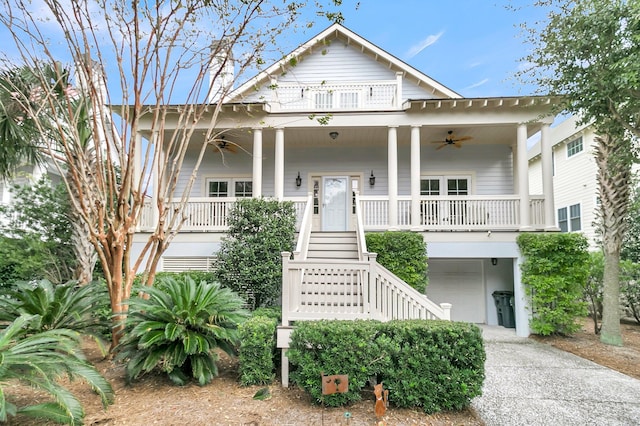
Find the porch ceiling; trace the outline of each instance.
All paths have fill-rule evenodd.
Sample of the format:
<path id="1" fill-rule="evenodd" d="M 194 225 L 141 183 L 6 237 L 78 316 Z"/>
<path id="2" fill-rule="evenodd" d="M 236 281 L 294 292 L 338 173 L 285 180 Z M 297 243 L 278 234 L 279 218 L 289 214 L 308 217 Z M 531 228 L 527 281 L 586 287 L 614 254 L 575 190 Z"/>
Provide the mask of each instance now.
<path id="1" fill-rule="evenodd" d="M 297 128 L 285 128 L 284 132 L 285 146 L 290 144 L 316 146 L 387 146 L 388 127 L 384 126 L 376 127 L 338 127 L 329 125 L 321 127 Z M 516 127 L 512 125 L 493 125 L 489 126 L 476 125 L 472 126 L 423 126 L 420 130 L 421 145 L 423 149 L 430 146 L 437 147 L 436 141 L 443 141 L 451 129 L 456 137 L 468 136 L 472 138 L 463 142 L 462 146 L 479 145 L 495 144 L 512 145 L 516 140 Z M 225 131 L 225 139 L 230 142 L 238 144 L 244 149 L 251 151 L 253 135 L 249 129 L 230 129 Z M 397 127 L 398 146 L 409 145 L 411 128 L 407 126 Z M 275 144 L 275 130 L 268 128 L 263 130 L 263 145 L 268 146 Z M 202 136 L 195 134 L 193 140 L 200 143 Z M 338 136 L 334 139 L 330 136 L 330 132 L 337 132 Z M 199 146 L 196 142 L 194 146 Z"/>

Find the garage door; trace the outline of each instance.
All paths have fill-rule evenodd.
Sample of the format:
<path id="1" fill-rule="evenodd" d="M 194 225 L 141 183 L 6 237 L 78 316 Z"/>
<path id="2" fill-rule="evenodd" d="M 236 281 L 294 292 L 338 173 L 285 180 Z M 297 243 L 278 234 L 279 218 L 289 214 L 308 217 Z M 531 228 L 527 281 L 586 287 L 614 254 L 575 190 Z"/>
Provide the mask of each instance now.
<path id="1" fill-rule="evenodd" d="M 455 321 L 462 321 L 476 323 L 486 323 L 485 294 L 482 261 L 478 260 L 441 260 L 429 259 L 429 284 L 426 291 L 428 298 L 437 303 L 452 303 L 451 319 Z"/>

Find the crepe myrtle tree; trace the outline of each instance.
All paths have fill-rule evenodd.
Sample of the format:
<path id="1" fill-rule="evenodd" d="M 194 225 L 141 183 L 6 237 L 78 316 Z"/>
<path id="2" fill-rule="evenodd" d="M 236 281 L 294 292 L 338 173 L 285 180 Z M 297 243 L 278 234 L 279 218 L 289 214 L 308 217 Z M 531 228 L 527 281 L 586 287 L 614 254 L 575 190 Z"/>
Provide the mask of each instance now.
<path id="1" fill-rule="evenodd" d="M 631 165 L 637 158 L 637 141 L 640 136 L 640 2 L 633 0 L 537 0 L 534 7 L 544 8 L 548 13 L 546 20 L 524 25 L 532 50 L 523 60 L 531 66 L 522 72 L 523 81 L 535 83 L 542 92 L 560 95 L 563 101 L 558 109 L 580 116 L 580 124 L 589 123 L 597 132 L 595 155 L 597 167 L 598 196 L 600 201 L 599 212 L 604 260 L 603 311 L 601 341 L 607 344 L 622 345 L 620 325 L 619 294 L 620 256 L 623 238 L 625 233 L 631 181 Z"/>
<path id="2" fill-rule="evenodd" d="M 58 169 L 68 190 L 77 195 L 71 198 L 73 210 L 87 226 L 88 239 L 96 250 L 109 292 L 113 319 L 113 349 L 121 337 L 135 272 L 144 271 L 148 286 L 152 283 L 158 262 L 185 220 L 182 214 L 206 151 L 217 147 L 221 134 L 214 130 L 222 105 L 212 99 L 224 99 L 233 83 L 227 71 L 233 66 L 233 79 L 261 68 L 266 59 L 283 58 L 275 48 L 284 32 L 312 25 L 303 16 L 320 16 L 340 23 L 339 0 L 250 0 L 234 2 L 217 2 L 209 0 L 154 0 L 142 2 L 123 0 L 78 0 L 70 2 L 47 0 L 36 3 L 26 0 L 0 0 L 0 21 L 5 34 L 5 66 L 25 65 L 37 71 L 44 63 L 66 62 L 54 77 L 34 72 L 42 80 L 37 91 L 21 94 L 20 105 L 42 135 L 40 142 Z M 155 227 L 138 258 L 130 257 L 133 237 L 151 187 L 154 193 Z M 74 90 L 68 90 L 61 96 L 49 89 L 64 79 L 62 69 L 74 70 Z M 73 125 L 82 119 L 83 110 L 87 114 L 91 138 L 83 139 L 82 126 Z M 196 161 L 188 167 L 183 167 L 187 147 L 198 152 Z M 42 109 L 64 113 L 64 117 L 38 119 Z M 318 13 L 303 15 L 307 9 Z M 79 146 L 84 139 L 90 146 Z M 140 136 L 144 127 L 146 141 Z"/>

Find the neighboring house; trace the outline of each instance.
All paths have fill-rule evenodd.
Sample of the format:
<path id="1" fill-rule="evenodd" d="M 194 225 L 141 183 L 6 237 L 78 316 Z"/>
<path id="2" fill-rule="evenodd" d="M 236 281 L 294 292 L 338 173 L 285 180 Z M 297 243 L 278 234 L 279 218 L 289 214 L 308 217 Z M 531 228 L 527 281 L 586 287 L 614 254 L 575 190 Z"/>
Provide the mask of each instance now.
<path id="1" fill-rule="evenodd" d="M 555 209 L 555 223 L 561 232 L 581 232 L 588 238 L 591 250 L 597 249 L 599 244 L 595 224 L 598 205 L 597 178 L 597 166 L 594 156 L 596 134 L 593 127 L 587 124 L 577 125 L 578 119 L 572 116 L 549 129 L 549 137 L 552 142 L 552 160 L 553 188 Z M 542 164 L 540 152 L 540 143 L 536 143 L 529 152 L 529 180 L 531 193 L 540 193 L 542 189 Z M 636 164 L 634 171 L 638 172 Z"/>
<path id="2" fill-rule="evenodd" d="M 224 166 L 219 152 L 211 148 L 192 191 L 184 226 L 164 255 L 161 264 L 162 270 L 208 269 L 225 234 L 227 206 L 240 197 L 268 197 L 294 201 L 299 213 L 299 242 L 293 259 L 284 258 L 283 314 L 286 322 L 319 317 L 347 318 L 368 316 L 387 319 L 433 307 L 434 317 L 450 314 L 438 304 L 451 303 L 450 319 L 478 323 L 499 324 L 493 291 L 514 291 L 516 334 L 529 335 L 529 314 L 520 277 L 521 257 L 515 240 L 519 233 L 555 230 L 555 207 L 551 193 L 529 192 L 527 139 L 542 130 L 547 162 L 551 159 L 548 132 L 552 117 L 543 120 L 555 100 L 548 97 L 513 97 L 465 98 L 340 25 L 334 24 L 292 53 L 296 66 L 286 58 L 234 90 L 215 125 L 227 139 L 243 148 L 225 152 Z M 429 283 L 426 294 L 433 303 L 397 284 L 391 275 L 372 268 L 361 233 L 404 229 L 422 234 L 428 247 Z M 310 295 L 324 292 L 326 283 L 345 285 L 343 281 L 361 289 L 332 294 L 333 303 L 312 300 Z M 135 236 L 134 257 L 148 237 L 155 215 L 148 209 Z M 143 116 L 141 137 L 152 142 L 153 130 Z M 309 117 L 331 114 L 327 125 Z M 188 169 L 198 154 L 194 149 L 184 167 Z M 358 298 L 357 304 L 343 294 Z"/>

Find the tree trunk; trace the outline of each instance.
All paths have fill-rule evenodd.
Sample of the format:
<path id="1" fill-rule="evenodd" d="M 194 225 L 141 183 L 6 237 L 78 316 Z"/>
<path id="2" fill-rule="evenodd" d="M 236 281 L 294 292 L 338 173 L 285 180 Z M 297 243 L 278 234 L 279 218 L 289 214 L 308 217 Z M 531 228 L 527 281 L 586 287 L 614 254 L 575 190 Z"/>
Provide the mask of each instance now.
<path id="1" fill-rule="evenodd" d="M 628 207 L 631 172 L 631 164 L 628 154 L 631 148 L 624 138 L 607 135 L 596 138 L 597 147 L 595 156 L 598 169 L 597 179 L 600 198 L 600 206 L 599 215 L 601 227 L 604 256 L 604 274 L 602 326 L 599 340 L 606 344 L 619 346 L 623 345 L 620 323 L 619 279 L 620 271 L 619 263 L 623 236 L 626 228 L 625 223 Z"/>
<path id="2" fill-rule="evenodd" d="M 611 345 L 620 346 L 623 344 L 620 325 L 619 277 L 620 273 L 620 252 L 608 250 L 605 245 L 604 256 L 603 301 L 603 310 L 602 327 L 600 333 L 600 339 L 603 343 Z"/>
<path id="3" fill-rule="evenodd" d="M 74 277 L 80 285 L 84 285 L 93 280 L 93 273 L 97 259 L 97 254 L 93 245 L 90 240 L 91 230 L 86 222 L 76 214 L 72 214 L 72 240 L 73 250 L 76 257 L 76 269 Z"/>

